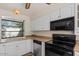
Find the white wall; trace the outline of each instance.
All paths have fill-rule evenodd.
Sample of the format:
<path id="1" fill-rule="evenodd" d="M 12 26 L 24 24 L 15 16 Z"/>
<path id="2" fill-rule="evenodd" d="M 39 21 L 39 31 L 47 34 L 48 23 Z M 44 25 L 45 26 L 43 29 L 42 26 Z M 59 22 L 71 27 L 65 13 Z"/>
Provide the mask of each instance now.
<path id="1" fill-rule="evenodd" d="M 24 35 L 30 35 L 31 34 L 30 23 L 30 17 L 24 15 L 18 14 L 20 15 L 16 15 L 10 11 L 2 9 L 0 9 L 0 40 L 1 38 L 1 19 L 5 19 L 17 21 L 23 21 L 24 19 Z M 17 38 L 13 38 L 11 39 L 15 39 Z M 2 38 L 2 40 L 3 40 L 3 39 Z"/>

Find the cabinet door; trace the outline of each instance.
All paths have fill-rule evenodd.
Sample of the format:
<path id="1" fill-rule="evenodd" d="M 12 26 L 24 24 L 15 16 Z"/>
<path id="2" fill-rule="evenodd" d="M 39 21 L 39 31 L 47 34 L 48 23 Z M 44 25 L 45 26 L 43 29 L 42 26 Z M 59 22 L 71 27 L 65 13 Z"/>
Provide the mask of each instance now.
<path id="1" fill-rule="evenodd" d="M 42 17 L 39 21 L 39 30 L 50 30 L 50 16 L 47 15 L 47 16 Z"/>
<path id="2" fill-rule="evenodd" d="M 7 43 L 6 46 L 6 54 L 7 52 L 6 56 L 16 56 L 17 54 L 16 47 L 16 43 L 14 42 L 10 43 Z"/>
<path id="3" fill-rule="evenodd" d="M 6 54 L 5 45 L 4 44 L 0 44 L 0 56 L 5 56 Z"/>
<path id="4" fill-rule="evenodd" d="M 61 18 L 65 18 L 74 16 L 74 4 L 70 4 L 72 5 L 69 5 L 60 9 L 60 12 Z"/>
<path id="5" fill-rule="evenodd" d="M 16 46 L 17 52 L 17 54 L 18 56 L 23 55 L 27 53 L 32 52 L 32 40 L 25 40 L 17 42 Z"/>
<path id="6" fill-rule="evenodd" d="M 58 10 L 51 12 L 51 21 L 54 21 L 59 19 L 60 17 L 60 13 L 59 8 Z"/>
<path id="7" fill-rule="evenodd" d="M 8 43 L 6 45 L 6 56 L 20 56 L 30 52 L 32 52 L 32 41 L 30 40 L 23 40 L 21 41 Z M 1 53 L 5 53 L 4 52 L 3 50 L 5 49 L 0 49 L 1 51 Z M 1 48 L 1 47 L 0 46 L 0 48 Z M 3 55 L 4 54 L 2 54 L 2 55 Z"/>
<path id="8" fill-rule="evenodd" d="M 79 4 L 75 4 L 75 34 L 78 35 L 79 35 Z"/>
<path id="9" fill-rule="evenodd" d="M 32 45 L 33 41 L 30 39 L 25 41 L 26 43 L 26 51 L 27 53 L 32 52 Z"/>
<path id="10" fill-rule="evenodd" d="M 50 17 L 49 16 L 45 16 L 43 17 L 42 17 L 36 20 L 32 21 L 32 31 L 36 31 L 45 30 L 49 30 L 50 28 Z"/>
<path id="11" fill-rule="evenodd" d="M 26 46 L 25 42 L 26 44 L 25 40 L 21 41 L 20 41 L 16 43 L 16 45 L 17 55 L 19 56 L 23 55 L 27 53 L 26 50 L 27 50 Z"/>
<path id="12" fill-rule="evenodd" d="M 75 4 L 73 3 L 74 4 L 70 5 L 71 9 L 71 16 L 75 16 L 75 10 L 76 12 L 75 8 Z"/>

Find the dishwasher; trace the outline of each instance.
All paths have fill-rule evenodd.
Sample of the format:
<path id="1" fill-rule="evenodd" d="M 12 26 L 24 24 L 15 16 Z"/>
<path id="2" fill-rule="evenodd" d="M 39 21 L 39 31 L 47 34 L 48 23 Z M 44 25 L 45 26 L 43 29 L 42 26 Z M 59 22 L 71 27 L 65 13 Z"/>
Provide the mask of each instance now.
<path id="1" fill-rule="evenodd" d="M 33 40 L 33 55 L 36 56 L 41 56 L 42 52 L 41 54 L 42 49 L 42 45 L 41 41 Z"/>

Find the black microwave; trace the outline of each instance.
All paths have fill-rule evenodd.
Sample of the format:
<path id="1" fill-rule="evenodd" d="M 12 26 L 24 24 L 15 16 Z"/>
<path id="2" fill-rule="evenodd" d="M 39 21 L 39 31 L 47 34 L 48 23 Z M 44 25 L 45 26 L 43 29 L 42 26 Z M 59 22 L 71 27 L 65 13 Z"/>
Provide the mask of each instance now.
<path id="1" fill-rule="evenodd" d="M 74 17 L 68 17 L 70 18 L 59 19 L 61 20 L 51 21 L 50 24 L 50 30 L 65 30 L 74 31 Z"/>

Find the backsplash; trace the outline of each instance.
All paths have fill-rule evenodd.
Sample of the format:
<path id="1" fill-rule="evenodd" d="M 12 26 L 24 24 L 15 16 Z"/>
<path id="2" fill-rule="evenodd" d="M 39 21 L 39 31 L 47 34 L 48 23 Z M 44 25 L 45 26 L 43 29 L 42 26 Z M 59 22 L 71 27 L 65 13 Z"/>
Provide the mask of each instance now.
<path id="1" fill-rule="evenodd" d="M 33 34 L 46 36 L 52 37 L 52 34 L 73 34 L 73 32 L 69 31 L 36 31 L 34 32 L 33 33 Z"/>

